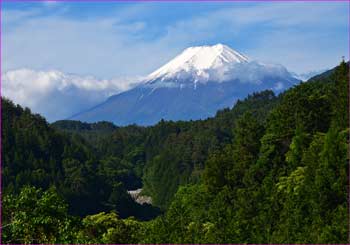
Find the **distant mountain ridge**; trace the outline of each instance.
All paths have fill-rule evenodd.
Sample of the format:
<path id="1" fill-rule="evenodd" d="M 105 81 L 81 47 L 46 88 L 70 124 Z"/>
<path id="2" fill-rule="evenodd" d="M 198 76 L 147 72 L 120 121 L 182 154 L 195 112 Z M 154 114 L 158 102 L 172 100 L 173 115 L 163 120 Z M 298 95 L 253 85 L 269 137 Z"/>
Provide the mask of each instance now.
<path id="1" fill-rule="evenodd" d="M 280 65 L 265 64 L 252 60 L 223 44 L 218 45 L 191 47 L 186 49 L 172 60 L 152 73 L 138 86 L 128 91 L 112 96 L 102 103 L 86 111 L 77 114 L 68 119 L 90 122 L 110 121 L 118 125 L 138 124 L 143 125 L 152 125 L 162 119 L 169 120 L 191 120 L 204 119 L 214 115 L 219 108 L 232 107 L 237 100 L 246 96 L 250 93 L 269 89 L 278 93 L 295 84 L 299 81 L 284 67 Z"/>

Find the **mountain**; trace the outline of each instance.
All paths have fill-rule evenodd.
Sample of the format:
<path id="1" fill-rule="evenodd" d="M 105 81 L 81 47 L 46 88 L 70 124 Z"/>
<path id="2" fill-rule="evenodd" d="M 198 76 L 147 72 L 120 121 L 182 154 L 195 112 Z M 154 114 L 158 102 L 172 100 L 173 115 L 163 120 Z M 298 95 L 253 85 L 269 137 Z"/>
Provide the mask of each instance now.
<path id="1" fill-rule="evenodd" d="M 203 119 L 213 116 L 218 109 L 232 107 L 237 100 L 243 98 L 251 93 L 267 89 L 273 90 L 278 93 L 298 82 L 283 66 L 279 65 L 264 64 L 253 60 L 223 44 L 219 44 L 211 46 L 200 46 L 187 48 L 179 55 L 157 70 L 148 75 L 140 84 L 131 90 L 109 97 L 105 102 L 71 117 L 70 119 L 89 122 L 104 121 L 111 121 L 118 125 L 138 124 L 143 125 L 152 125 L 162 119 L 171 120 L 192 120 Z"/>

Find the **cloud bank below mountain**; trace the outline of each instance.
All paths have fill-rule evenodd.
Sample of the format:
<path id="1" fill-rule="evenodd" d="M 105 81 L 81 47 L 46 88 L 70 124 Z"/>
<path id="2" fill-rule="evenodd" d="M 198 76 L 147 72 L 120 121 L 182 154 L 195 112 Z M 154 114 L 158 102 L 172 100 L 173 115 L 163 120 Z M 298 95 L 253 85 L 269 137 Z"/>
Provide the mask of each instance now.
<path id="1" fill-rule="evenodd" d="M 87 109 L 103 101 L 110 96 L 127 90 L 137 85 L 141 78 L 139 77 L 129 77 L 107 80 L 103 79 L 99 79 L 93 76 L 81 76 L 73 74 L 66 74 L 57 70 L 39 71 L 28 69 L 18 69 L 6 72 L 2 76 L 2 95 L 23 106 L 29 107 L 33 112 L 42 114 L 51 122 L 60 119 L 66 118 L 79 111 Z"/>

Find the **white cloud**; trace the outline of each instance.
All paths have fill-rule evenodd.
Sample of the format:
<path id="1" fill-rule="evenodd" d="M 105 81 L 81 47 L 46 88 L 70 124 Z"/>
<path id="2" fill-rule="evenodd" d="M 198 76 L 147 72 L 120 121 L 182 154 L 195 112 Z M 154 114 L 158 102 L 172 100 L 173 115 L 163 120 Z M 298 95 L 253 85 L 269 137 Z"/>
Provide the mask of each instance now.
<path id="1" fill-rule="evenodd" d="M 125 78 L 106 80 L 98 79 L 92 76 L 80 76 L 72 74 L 65 74 L 59 71 L 52 70 L 50 71 L 38 71 L 27 69 L 20 69 L 7 72 L 2 76 L 2 91 L 4 96 L 23 106 L 31 108 L 33 112 L 39 113 L 45 116 L 49 121 L 53 121 L 71 116 L 75 113 L 88 109 L 97 104 L 103 102 L 107 97 L 129 89 L 137 85 L 141 78 Z"/>

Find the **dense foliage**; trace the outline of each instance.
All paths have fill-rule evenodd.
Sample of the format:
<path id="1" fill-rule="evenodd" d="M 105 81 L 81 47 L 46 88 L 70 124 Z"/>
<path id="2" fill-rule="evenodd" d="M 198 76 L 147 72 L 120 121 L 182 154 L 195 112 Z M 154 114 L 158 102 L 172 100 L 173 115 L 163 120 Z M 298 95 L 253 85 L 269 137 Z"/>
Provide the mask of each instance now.
<path id="1" fill-rule="evenodd" d="M 155 221 L 155 228 L 153 233 L 149 242 L 196 243 L 332 243 L 347 243 L 347 174 L 348 164 L 347 160 L 349 115 L 347 108 L 349 67 L 343 62 L 327 80 L 321 79 L 301 84 L 283 94 L 280 103 L 272 110 L 265 123 L 247 111 L 235 123 L 232 143 L 210 155 L 205 164 L 202 182 L 195 185 L 180 187 L 164 217 Z"/>
<path id="2" fill-rule="evenodd" d="M 80 135 L 92 144 L 92 146 L 97 143 L 98 145 L 99 140 L 104 137 L 107 136 L 114 131 L 114 130 L 118 128 L 113 124 L 109 122 L 86 123 L 78 121 L 62 120 L 53 123 L 51 126 L 56 129 L 62 131 L 69 133 L 74 133 Z"/>
<path id="3" fill-rule="evenodd" d="M 69 203 L 69 214 L 84 215 L 105 211 L 114 210 L 119 212 L 121 217 L 127 217 L 131 215 L 144 219 L 149 219 L 158 212 L 147 205 L 141 206 L 136 204 L 127 193 L 125 189 L 138 187 L 141 183 L 132 169 L 131 163 L 117 157 L 106 155 L 101 156 L 89 143 L 77 134 L 69 135 L 55 130 L 39 115 L 33 115 L 29 109 L 23 109 L 6 99 L 2 99 L 2 138 L 3 162 L 2 167 L 3 193 L 18 194 L 22 187 L 29 185 L 45 189 L 55 186 L 58 193 Z"/>
<path id="4" fill-rule="evenodd" d="M 3 155 L 3 241 L 9 243 L 241 243 L 347 243 L 347 198 L 349 122 L 348 105 L 348 88 L 349 66 L 343 62 L 335 69 L 298 85 L 276 97 L 270 90 L 248 96 L 245 100 L 237 102 L 233 108 L 219 111 L 215 117 L 205 120 L 182 122 L 162 121 L 152 127 L 117 127 L 106 122 L 89 124 L 79 122 L 61 121 L 49 126 L 43 118 L 2 99 L 3 127 L 2 133 Z M 149 221 L 139 221 L 156 216 L 156 210 L 150 206 L 135 204 L 125 190 L 142 187 L 144 194 L 152 197 L 153 205 L 162 209 L 165 213 Z"/>

